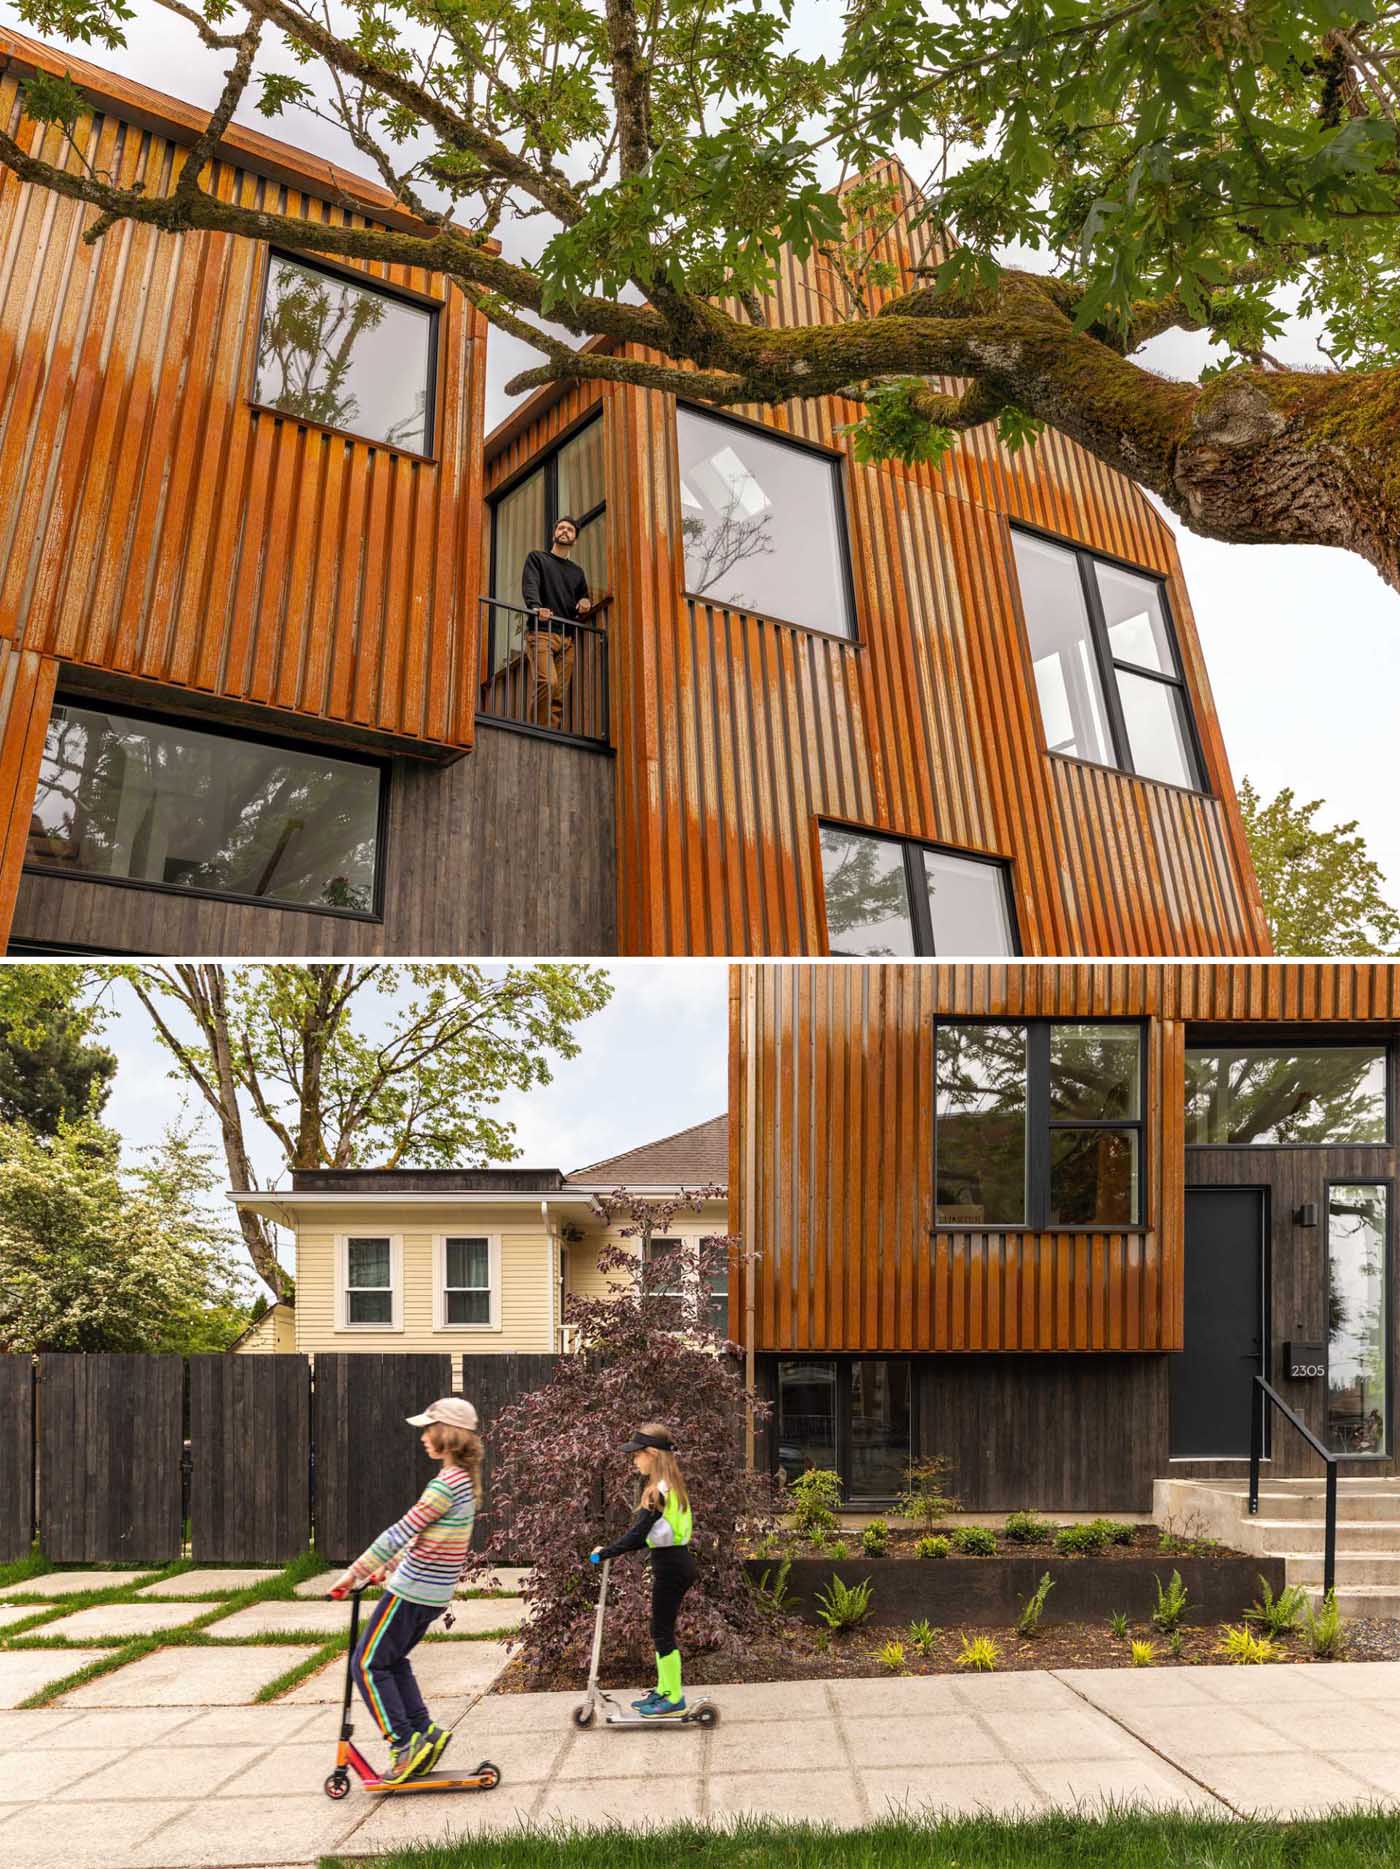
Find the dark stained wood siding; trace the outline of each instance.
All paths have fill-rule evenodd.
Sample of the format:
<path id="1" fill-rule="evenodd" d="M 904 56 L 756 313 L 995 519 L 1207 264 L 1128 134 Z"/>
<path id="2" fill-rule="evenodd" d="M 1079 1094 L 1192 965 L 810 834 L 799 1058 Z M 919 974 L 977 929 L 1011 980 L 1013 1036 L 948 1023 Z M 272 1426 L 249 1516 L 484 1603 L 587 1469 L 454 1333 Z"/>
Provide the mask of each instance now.
<path id="1" fill-rule="evenodd" d="M 314 1505 L 317 1549 L 335 1564 L 353 1562 L 383 1528 L 397 1521 L 414 1502 L 437 1469 L 417 1443 L 418 1431 L 408 1426 L 405 1418 L 452 1391 L 451 1355 L 324 1353 L 316 1357 L 314 1396 L 315 1492 Z"/>
<path id="2" fill-rule="evenodd" d="M 192 1554 L 196 1561 L 280 1565 L 307 1548 L 310 1537 L 311 1472 L 310 1413 L 310 1365 L 301 1355 L 238 1356 L 225 1354 L 190 1357 L 190 1435 L 192 1455 L 190 1510 Z"/>
<path id="3" fill-rule="evenodd" d="M 44 1354 L 38 1360 L 39 1515 L 41 1543 L 46 1558 L 62 1563 L 166 1564 L 181 1553 L 181 1462 L 185 1363 L 178 1355 Z"/>
<path id="4" fill-rule="evenodd" d="M 9 1354 L 0 1356 L 0 1562 L 12 1562 L 28 1555 L 34 1537 L 34 1405 L 33 1360 L 29 1355 Z"/>

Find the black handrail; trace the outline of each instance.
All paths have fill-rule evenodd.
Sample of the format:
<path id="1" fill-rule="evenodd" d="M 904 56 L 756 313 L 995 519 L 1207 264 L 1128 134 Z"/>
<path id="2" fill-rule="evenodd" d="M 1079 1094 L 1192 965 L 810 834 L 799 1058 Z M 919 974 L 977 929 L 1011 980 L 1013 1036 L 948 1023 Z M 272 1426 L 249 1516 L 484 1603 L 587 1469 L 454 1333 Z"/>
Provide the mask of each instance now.
<path id="1" fill-rule="evenodd" d="M 478 711 L 483 716 L 560 738 L 606 746 L 609 739 L 608 648 L 607 631 L 591 620 L 553 616 L 542 623 L 534 609 L 483 596 L 479 601 L 485 613 Z M 521 637 L 527 629 L 533 638 L 556 637 L 568 654 L 568 665 L 556 693 L 546 693 L 548 719 L 541 719 L 541 687 L 550 684 L 517 658 L 512 662 L 509 635 L 498 639 L 498 629 L 510 618 L 522 618 Z M 602 613 L 610 599 L 605 595 L 598 600 L 591 615 Z"/>
<path id="2" fill-rule="evenodd" d="M 1268 1382 L 1256 1372 L 1252 1377 L 1251 1402 L 1251 1458 L 1250 1462 L 1249 1515 L 1257 1516 L 1259 1503 L 1260 1467 L 1263 1452 L 1264 1402 L 1266 1398 L 1326 1463 L 1326 1516 L 1324 1540 L 1324 1596 L 1335 1589 L 1338 1477 L 1338 1456 L 1328 1449 Z"/>

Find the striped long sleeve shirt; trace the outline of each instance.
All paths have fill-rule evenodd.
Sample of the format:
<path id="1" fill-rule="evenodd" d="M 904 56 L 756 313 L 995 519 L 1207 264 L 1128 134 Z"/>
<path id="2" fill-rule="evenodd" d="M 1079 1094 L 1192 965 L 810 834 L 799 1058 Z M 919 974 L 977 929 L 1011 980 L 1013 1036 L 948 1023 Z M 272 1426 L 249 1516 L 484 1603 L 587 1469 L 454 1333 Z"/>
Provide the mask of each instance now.
<path id="1" fill-rule="evenodd" d="M 428 1484 L 420 1498 L 401 1519 L 384 1530 L 350 1568 L 356 1576 L 367 1578 L 386 1564 L 394 1563 L 384 1585 L 388 1591 L 420 1605 L 448 1605 L 465 1564 L 472 1534 L 476 1505 L 471 1477 L 465 1470 L 446 1465 Z"/>

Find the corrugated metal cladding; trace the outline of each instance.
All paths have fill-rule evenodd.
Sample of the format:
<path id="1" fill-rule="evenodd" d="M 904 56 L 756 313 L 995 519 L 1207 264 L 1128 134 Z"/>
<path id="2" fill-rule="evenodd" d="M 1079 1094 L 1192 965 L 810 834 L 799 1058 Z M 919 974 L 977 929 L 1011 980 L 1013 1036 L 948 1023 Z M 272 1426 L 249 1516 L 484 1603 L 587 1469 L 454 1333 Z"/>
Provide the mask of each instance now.
<path id="1" fill-rule="evenodd" d="M 54 692 L 57 666 L 54 661 L 0 640 L 0 940 L 11 925 L 24 860 L 32 808 Z"/>
<path id="2" fill-rule="evenodd" d="M 456 750 L 470 743 L 473 725 L 484 377 L 480 318 L 426 270 L 369 262 L 357 271 L 441 300 L 435 461 L 429 462 L 252 410 L 250 401 L 266 246 L 246 238 L 202 233 L 172 236 L 120 223 L 93 246 L 81 239 L 93 211 L 0 175 L 0 635 L 62 661 Z M 78 126 L 89 159 L 126 185 L 166 188 L 180 148 L 167 136 L 126 123 L 112 109 Z M 225 201 L 343 225 L 372 226 L 364 216 L 222 160 L 206 173 L 205 186 Z M 54 162 L 63 160 L 57 133 L 21 118 L 13 75 L 0 79 L 0 119 L 24 146 Z"/>
<path id="3" fill-rule="evenodd" d="M 737 966 L 731 970 L 731 1226 L 755 1249 L 755 1348 L 916 1351 L 1151 1351 L 1181 1348 L 1184 1199 L 1184 1064 L 1187 1021 L 1355 1021 L 1400 1019 L 1400 967 L 1318 963 L 1220 964 L 1023 967 L 1019 965 Z M 933 1140 L 934 1030 L 939 1016 L 1092 1018 L 1136 1016 L 1147 1021 L 1146 1227 L 1122 1233 L 934 1230 Z M 743 1339 L 746 1300 L 741 1281 L 731 1300 L 731 1330 Z"/>
<path id="4" fill-rule="evenodd" d="M 771 428 L 844 453 L 860 645 L 685 599 L 673 398 L 610 383 L 602 391 L 608 434 L 610 548 L 619 599 L 609 618 L 618 778 L 622 952 L 801 954 L 827 949 L 815 821 L 827 815 L 1012 859 L 1018 921 L 1026 953 L 1267 954 L 1270 946 L 1186 593 L 1169 532 L 1135 485 L 1054 432 L 1013 458 L 984 430 L 965 438 L 941 470 L 857 467 L 839 430 L 860 412 L 837 399 L 741 411 Z M 1015 517 L 1165 575 L 1213 794 L 1203 798 L 1047 754 L 1012 573 L 1009 521 Z M 831 322 L 837 316 L 816 272 L 787 261 L 773 315 L 782 322 Z M 579 400 L 547 410 L 490 470 L 494 485 L 582 409 Z M 901 223 L 884 242 L 888 256 L 908 268 L 911 243 Z"/>

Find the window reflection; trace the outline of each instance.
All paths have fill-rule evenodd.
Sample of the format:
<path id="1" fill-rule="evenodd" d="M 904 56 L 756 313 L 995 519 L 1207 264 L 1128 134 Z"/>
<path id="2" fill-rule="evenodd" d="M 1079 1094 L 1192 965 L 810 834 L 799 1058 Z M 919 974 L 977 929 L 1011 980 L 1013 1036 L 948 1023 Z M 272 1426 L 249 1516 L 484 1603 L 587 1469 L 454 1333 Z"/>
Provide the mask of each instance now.
<path id="1" fill-rule="evenodd" d="M 829 950 L 833 955 L 883 957 L 936 953 L 964 955 L 1008 955 L 1015 951 L 1005 865 L 838 825 L 824 824 L 819 829 Z"/>
<path id="2" fill-rule="evenodd" d="M 1387 1450 L 1387 1289 L 1388 1189 L 1382 1184 L 1333 1185 L 1328 1198 L 1328 1443 L 1336 1451 L 1349 1454 L 1384 1454 Z"/>
<path id="3" fill-rule="evenodd" d="M 433 313 L 427 309 L 273 253 L 270 260 L 265 307 L 260 331 L 255 393 L 256 401 L 296 416 L 411 451 L 427 452 L 430 446 L 429 411 Z"/>
<path id="4" fill-rule="evenodd" d="M 836 1366 L 833 1360 L 781 1361 L 778 1366 L 778 1458 L 783 1474 L 790 1481 L 813 1469 L 836 1469 Z"/>
<path id="5" fill-rule="evenodd" d="M 854 832 L 838 826 L 823 825 L 820 832 L 827 922 L 831 954 L 845 956 L 910 956 L 916 953 L 902 846 L 895 841 Z"/>
<path id="6" fill-rule="evenodd" d="M 936 1216 L 938 1224 L 950 1226 L 1021 1225 L 1026 1219 L 1027 1045 L 1025 1027 L 1008 1025 L 944 1026 L 938 1028 L 936 1052 Z"/>
<path id="7" fill-rule="evenodd" d="M 1298 1049 L 1255 1047 L 1192 1048 L 1186 1055 L 1186 1140 L 1188 1144 L 1284 1145 L 1330 1145 L 1380 1143 L 1386 1141 L 1387 1053 L 1382 1047 L 1339 1046 Z"/>

